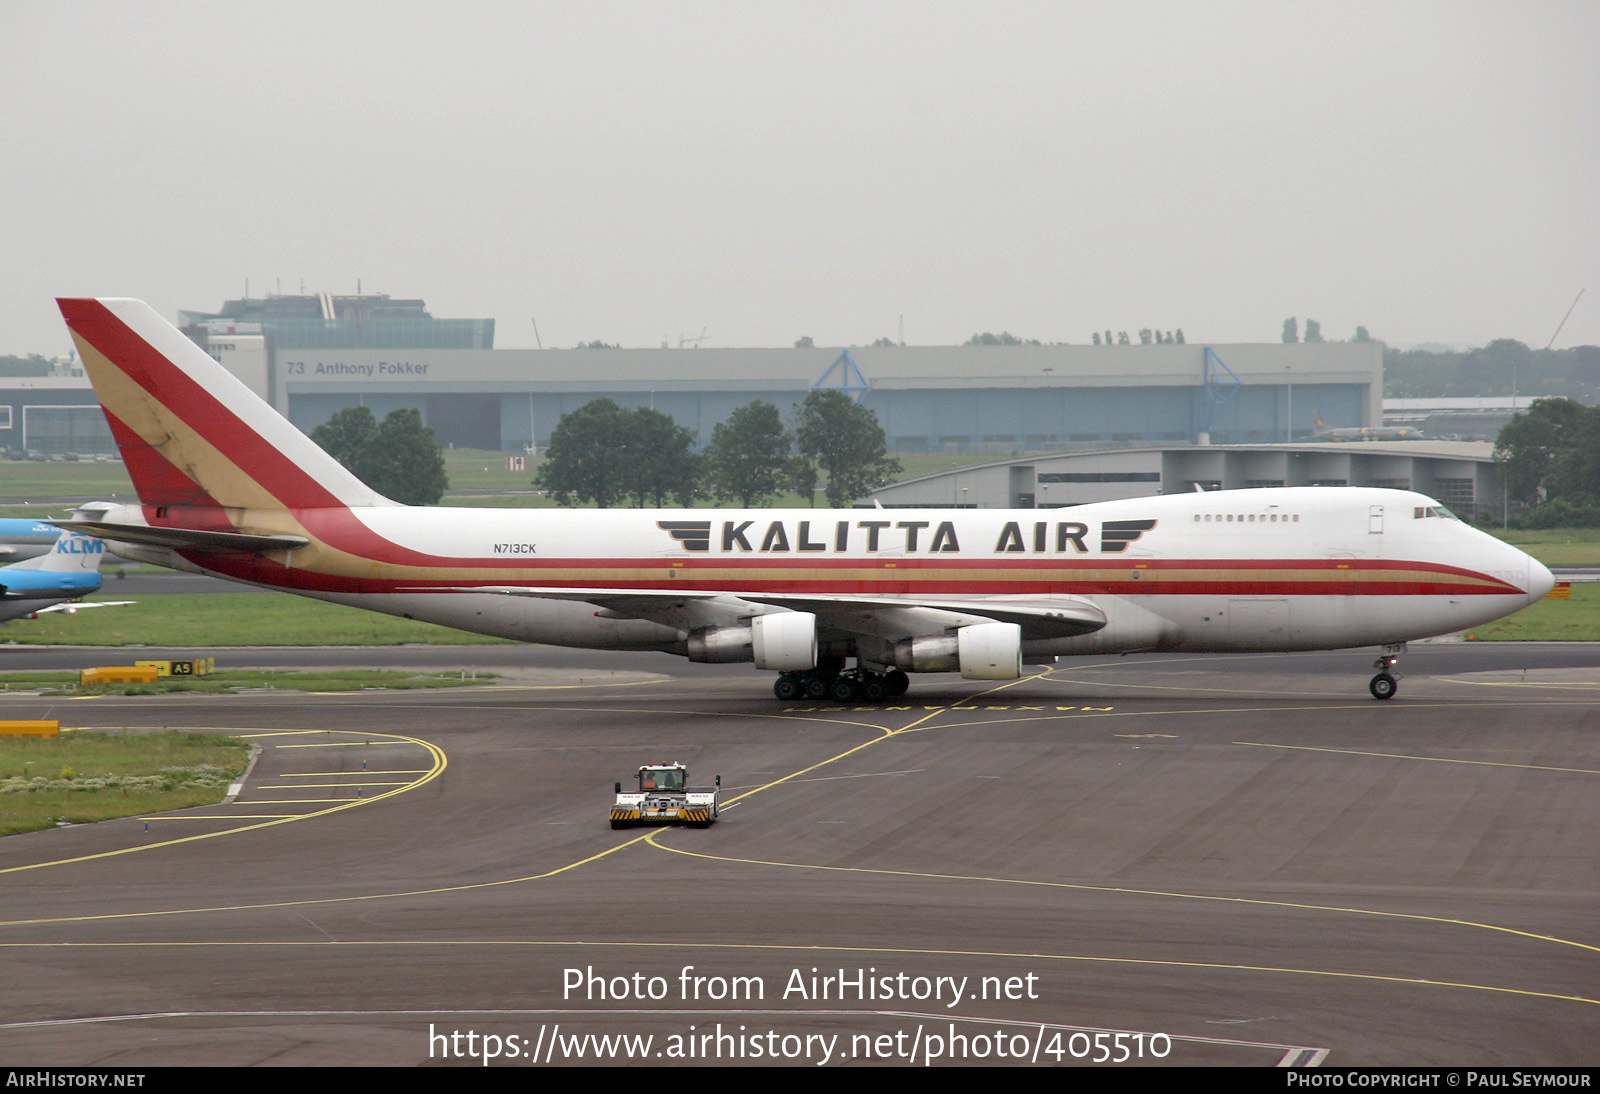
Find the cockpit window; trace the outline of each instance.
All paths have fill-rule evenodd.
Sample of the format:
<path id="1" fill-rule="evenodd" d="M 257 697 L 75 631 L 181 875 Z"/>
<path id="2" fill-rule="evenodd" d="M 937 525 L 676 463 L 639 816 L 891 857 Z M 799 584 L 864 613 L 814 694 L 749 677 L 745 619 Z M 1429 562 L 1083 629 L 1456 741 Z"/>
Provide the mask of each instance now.
<path id="1" fill-rule="evenodd" d="M 1414 507 L 1414 519 L 1439 518 L 1455 520 L 1460 519 L 1443 505 L 1422 507 Z"/>

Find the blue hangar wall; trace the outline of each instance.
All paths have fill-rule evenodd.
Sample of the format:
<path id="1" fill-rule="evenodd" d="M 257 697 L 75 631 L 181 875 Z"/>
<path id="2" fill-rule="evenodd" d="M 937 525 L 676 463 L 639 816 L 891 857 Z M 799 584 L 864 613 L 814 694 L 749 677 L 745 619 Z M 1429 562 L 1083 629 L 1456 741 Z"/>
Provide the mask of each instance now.
<path id="1" fill-rule="evenodd" d="M 398 406 L 417 406 L 442 443 L 512 451 L 547 442 L 562 415 L 604 395 L 627 407 L 654 406 L 694 432 L 702 445 L 734 409 L 760 398 L 786 412 L 816 386 L 848 390 L 874 411 L 897 451 L 998 451 L 1191 441 L 1208 426 L 1213 442 L 1267 442 L 1309 437 L 1319 428 L 1381 424 L 1382 360 L 1378 344 L 1322 343 L 1211 346 L 1220 365 L 1207 368 L 1204 345 L 1117 346 L 853 347 L 846 363 L 839 349 L 535 350 L 293 350 L 292 359 L 276 349 L 269 370 L 270 400 L 307 432 L 344 407 L 367 404 L 379 417 Z"/>

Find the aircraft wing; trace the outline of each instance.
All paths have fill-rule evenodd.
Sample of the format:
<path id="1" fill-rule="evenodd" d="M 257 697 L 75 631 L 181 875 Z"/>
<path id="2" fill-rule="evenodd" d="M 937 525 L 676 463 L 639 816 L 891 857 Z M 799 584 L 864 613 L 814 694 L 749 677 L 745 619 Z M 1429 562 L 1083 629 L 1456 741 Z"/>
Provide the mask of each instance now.
<path id="1" fill-rule="evenodd" d="M 305 537 L 294 535 L 261 535 L 90 521 L 63 520 L 48 522 L 57 527 L 111 541 L 148 545 L 178 550 L 185 549 L 255 553 L 278 550 L 291 550 L 308 545 L 310 541 Z"/>
<path id="2" fill-rule="evenodd" d="M 835 630 L 893 640 L 989 622 L 1018 623 L 1025 640 L 1066 637 L 1095 632 L 1106 625 L 1106 615 L 1088 599 L 1067 595 L 1015 599 L 979 597 L 923 600 L 895 597 L 766 593 L 735 594 L 693 590 L 674 592 L 595 588 L 591 589 L 481 586 L 426 590 L 434 592 L 468 592 L 592 603 L 614 616 L 645 619 L 683 628 L 724 624 L 739 616 L 749 617 L 751 605 L 767 605 L 815 614 L 820 624 Z"/>
<path id="3" fill-rule="evenodd" d="M 1068 595 L 1015 599 L 981 597 L 928 600 L 841 595 L 783 594 L 748 594 L 745 600 L 814 613 L 824 624 L 850 633 L 869 634 L 891 640 L 987 622 L 1006 622 L 1020 625 L 1024 640 L 1069 637 L 1094 632 L 1107 625 L 1103 611 L 1086 599 Z"/>

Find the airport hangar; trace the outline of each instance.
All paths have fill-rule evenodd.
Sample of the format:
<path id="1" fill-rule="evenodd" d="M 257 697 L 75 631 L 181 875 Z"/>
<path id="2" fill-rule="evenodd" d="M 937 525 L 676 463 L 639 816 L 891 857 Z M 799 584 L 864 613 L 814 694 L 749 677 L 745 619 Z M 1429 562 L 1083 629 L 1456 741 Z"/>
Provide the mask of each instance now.
<path id="1" fill-rule="evenodd" d="M 185 331 L 301 429 L 310 431 L 347 406 L 366 405 L 379 417 L 398 407 L 415 406 L 443 444 L 515 452 L 545 445 L 563 415 L 598 397 L 665 412 L 705 445 L 717 424 L 751 400 L 766 400 L 786 412 L 817 387 L 844 391 L 875 412 L 894 452 L 1020 452 L 1216 442 L 1281 442 L 1311 437 L 1319 426 L 1377 427 L 1382 419 L 1382 348 L 1379 343 L 910 346 L 807 348 L 494 349 L 492 319 L 432 319 L 420 300 L 324 295 L 230 301 L 219 313 L 182 313 Z"/>
<path id="2" fill-rule="evenodd" d="M 1414 490 L 1435 498 L 1464 517 L 1486 510 L 1503 516 L 1504 499 L 1502 469 L 1494 459 L 1492 442 L 1412 441 L 1258 445 L 1154 446 L 1097 451 L 1046 453 L 957 469 L 898 482 L 872 492 L 868 501 L 889 508 L 1052 508 L 1157 494 L 1288 486 L 1356 486 Z"/>

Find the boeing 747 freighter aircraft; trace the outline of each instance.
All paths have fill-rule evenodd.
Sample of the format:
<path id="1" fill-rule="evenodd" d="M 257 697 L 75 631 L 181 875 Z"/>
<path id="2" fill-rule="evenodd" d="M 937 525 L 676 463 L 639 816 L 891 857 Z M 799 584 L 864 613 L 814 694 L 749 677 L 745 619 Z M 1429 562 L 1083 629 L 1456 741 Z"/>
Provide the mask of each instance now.
<path id="1" fill-rule="evenodd" d="M 775 673 L 779 698 L 881 699 L 905 692 L 909 673 L 958 671 L 970 679 L 1014 680 L 1030 658 L 1151 651 L 1260 651 L 1384 646 L 1370 690 L 1380 700 L 1396 693 L 1396 659 L 1406 641 L 1467 628 L 1515 611 L 1545 595 L 1554 581 L 1542 563 L 1462 522 L 1430 497 L 1407 491 L 1358 488 L 1279 488 L 1168 495 L 1050 510 L 512 510 L 403 507 L 365 486 L 143 302 L 130 299 L 63 299 L 59 303 L 136 487 L 140 505 L 108 508 L 95 520 L 62 523 L 117 542 L 119 554 L 354 606 L 528 642 L 603 649 L 663 651 L 706 662 L 748 662 Z"/>

